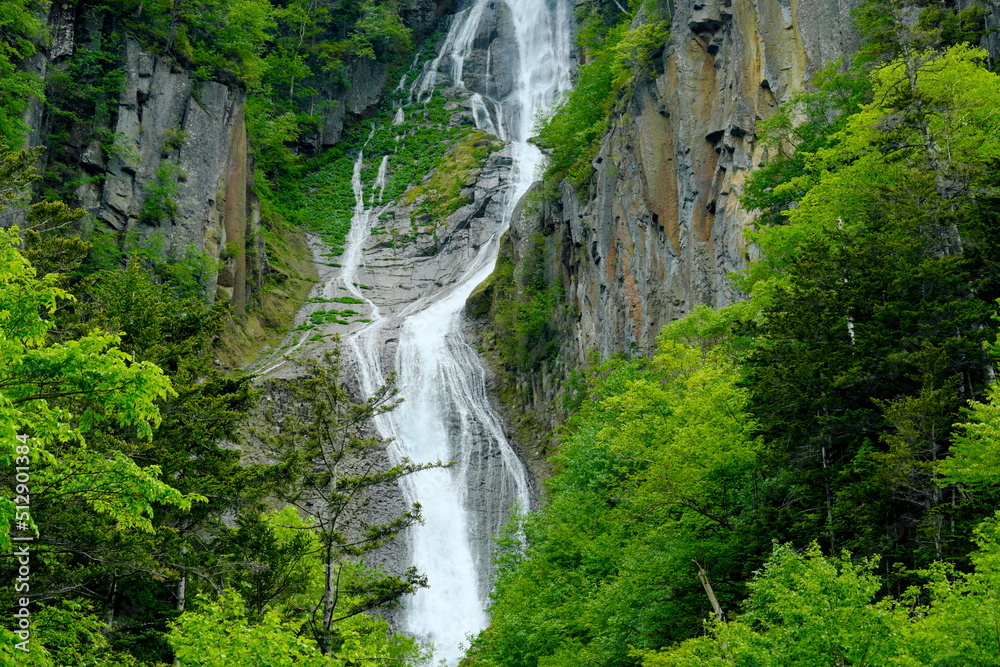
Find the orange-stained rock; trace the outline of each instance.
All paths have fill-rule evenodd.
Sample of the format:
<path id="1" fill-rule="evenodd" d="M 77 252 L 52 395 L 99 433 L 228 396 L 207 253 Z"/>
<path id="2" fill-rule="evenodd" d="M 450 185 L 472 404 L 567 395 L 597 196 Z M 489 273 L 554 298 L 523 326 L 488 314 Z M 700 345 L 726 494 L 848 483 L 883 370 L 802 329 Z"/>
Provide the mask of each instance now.
<path id="1" fill-rule="evenodd" d="M 853 52 L 859 41 L 851 26 L 850 12 L 859 0 L 677 0 L 668 42 L 654 80 L 640 82 L 600 147 L 588 196 L 583 202 L 563 183 L 561 201 L 536 222 L 562 248 L 553 254 L 562 262 L 552 270 L 562 274 L 568 302 L 575 305 L 575 317 L 566 322 L 568 343 L 563 360 L 569 366 L 584 362 L 591 348 L 607 354 L 635 349 L 649 351 L 663 325 L 690 312 L 697 303 L 720 307 L 743 297 L 726 279 L 730 272 L 742 270 L 748 250 L 741 232 L 752 217 L 737 204 L 749 169 L 767 158 L 754 133 L 758 122 L 771 116 L 792 94 L 805 88 L 812 75 L 828 61 Z"/>

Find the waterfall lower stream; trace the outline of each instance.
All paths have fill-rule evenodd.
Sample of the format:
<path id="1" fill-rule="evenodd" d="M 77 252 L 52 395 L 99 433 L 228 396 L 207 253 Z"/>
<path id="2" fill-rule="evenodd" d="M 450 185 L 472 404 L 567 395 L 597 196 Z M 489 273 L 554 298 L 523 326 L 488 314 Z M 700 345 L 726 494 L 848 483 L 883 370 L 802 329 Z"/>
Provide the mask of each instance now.
<path id="1" fill-rule="evenodd" d="M 441 49 L 410 87 L 411 102 L 421 103 L 439 86 L 468 91 L 465 96 L 475 125 L 505 141 L 509 169 L 499 191 L 503 200 L 483 222 L 486 228 L 468 236 L 468 246 L 454 251 L 460 256 L 411 301 L 399 298 L 379 304 L 356 281 L 373 279 L 382 268 L 366 265 L 365 245 L 374 223 L 391 204 L 381 204 L 389 158 L 383 159 L 377 180 L 366 190 L 361 178 L 364 155 L 359 153 L 354 171 L 355 213 L 338 272 L 326 277 L 319 294 L 330 299 L 346 291 L 369 308 L 365 325 L 344 337 L 363 394 L 369 395 L 395 370 L 403 405 L 377 418 L 375 426 L 383 437 L 392 438 L 389 455 L 397 461 L 405 457 L 416 463 L 454 462 L 452 466 L 421 471 L 400 480 L 405 501 L 423 506 L 423 523 L 407 530 L 408 551 L 412 564 L 428 578 L 429 585 L 405 601 L 400 619 L 405 631 L 434 646 L 433 661 L 457 665 L 468 637 L 487 626 L 486 603 L 489 587 L 491 537 L 502 527 L 515 507 L 527 508 L 530 494 L 525 470 L 506 439 L 501 420 L 492 407 L 486 389 L 486 370 L 462 332 L 462 312 L 469 296 L 494 270 L 500 238 L 519 199 L 528 191 L 544 156 L 529 140 L 537 120 L 571 87 L 571 3 L 567 0 L 474 0 L 454 17 Z M 494 53 L 496 34 L 502 34 L 505 53 Z M 393 121 L 398 125 L 405 122 L 402 108 Z M 262 372 L 267 373 L 281 366 L 280 361 Z"/>

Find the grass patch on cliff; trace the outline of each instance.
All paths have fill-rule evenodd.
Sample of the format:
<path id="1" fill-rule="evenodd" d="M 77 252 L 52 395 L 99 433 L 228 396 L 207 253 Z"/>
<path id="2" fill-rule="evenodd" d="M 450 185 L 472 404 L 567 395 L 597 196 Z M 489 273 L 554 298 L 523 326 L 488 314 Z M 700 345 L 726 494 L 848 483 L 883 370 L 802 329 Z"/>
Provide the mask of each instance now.
<path id="1" fill-rule="evenodd" d="M 520 372 L 530 372 L 538 369 L 557 353 L 560 341 L 558 329 L 555 324 L 555 315 L 564 295 L 561 283 L 552 280 L 548 269 L 553 259 L 542 234 L 536 234 L 529 254 L 516 264 L 509 238 L 502 244 L 495 271 L 489 278 L 489 284 L 482 286 L 472 303 L 474 309 L 476 301 L 488 300 L 488 311 L 494 334 L 494 345 L 502 364 Z"/>
<path id="2" fill-rule="evenodd" d="M 643 7 L 644 19 L 635 27 L 631 27 L 641 7 L 635 6 L 632 11 L 623 14 L 618 22 L 609 28 L 601 14 L 594 12 L 585 17 L 578 39 L 578 46 L 589 60 L 579 68 L 574 87 L 557 108 L 556 112 L 539 128 L 537 143 L 550 152 L 545 179 L 555 181 L 567 179 L 584 193 L 593 172 L 592 162 L 599 149 L 601 139 L 608 131 L 615 112 L 635 78 L 648 75 L 655 55 L 665 45 L 668 35 L 668 22 L 653 9 Z"/>
<path id="3" fill-rule="evenodd" d="M 331 256 L 342 254 L 351 227 L 356 200 L 352 184 L 353 173 L 359 150 L 364 152 L 361 174 L 365 204 L 395 202 L 410 188 L 423 182 L 443 166 L 453 180 L 465 173 L 469 159 L 478 159 L 485 146 L 491 145 L 484 137 L 488 136 L 469 125 L 454 122 L 455 106 L 439 91 L 425 104 L 404 105 L 405 122 L 399 126 L 392 123 L 396 111 L 387 103 L 372 121 L 350 127 L 340 142 L 321 156 L 301 166 L 295 178 L 289 179 L 289 185 L 275 193 L 275 202 L 285 217 L 301 227 L 318 232 L 331 249 Z M 387 155 L 389 159 L 384 190 L 377 190 L 374 184 L 382 161 Z M 445 159 L 459 142 L 464 146 L 473 135 L 472 145 L 458 152 L 461 158 Z M 452 202 L 451 189 L 447 194 L 442 190 L 440 197 L 444 203 Z"/>
<path id="4" fill-rule="evenodd" d="M 409 189 L 400 200 L 408 205 L 422 199 L 421 204 L 415 212 L 418 217 L 428 216 L 432 225 L 436 226 L 436 222 L 444 219 L 473 200 L 462 194 L 463 188 L 468 185 L 491 152 L 502 148 L 502 144 L 489 134 L 480 130 L 471 132 L 464 138 L 453 146 L 439 161 L 431 175 L 420 184 Z"/>
<path id="5" fill-rule="evenodd" d="M 293 321 L 298 308 L 306 299 L 317 278 L 316 268 L 303 232 L 276 217 L 268 205 L 262 230 L 266 243 L 270 271 L 267 276 L 262 291 L 242 322 L 230 320 L 215 353 L 225 367 L 236 369 L 258 358 L 265 346 L 277 346 Z"/>

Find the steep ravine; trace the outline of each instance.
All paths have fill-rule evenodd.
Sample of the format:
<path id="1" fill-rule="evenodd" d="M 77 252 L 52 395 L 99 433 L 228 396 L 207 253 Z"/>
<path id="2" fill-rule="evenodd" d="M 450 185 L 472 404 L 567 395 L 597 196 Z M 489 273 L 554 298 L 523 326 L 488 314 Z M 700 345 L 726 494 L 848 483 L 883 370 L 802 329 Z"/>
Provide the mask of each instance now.
<path id="1" fill-rule="evenodd" d="M 457 665 L 465 639 L 487 625 L 485 608 L 490 578 L 492 541 L 515 506 L 526 507 L 531 503 L 528 478 L 487 395 L 486 371 L 460 322 L 466 299 L 493 269 L 500 236 L 522 194 L 528 189 L 542 161 L 542 153 L 529 142 L 535 117 L 570 87 L 570 5 L 560 0 L 503 3 L 479 0 L 457 14 L 438 52 L 411 86 L 408 101 L 398 108 L 393 123 L 403 133 L 407 116 L 418 114 L 437 87 L 447 100 L 451 126 L 473 124 L 480 129 L 453 145 L 438 168 L 443 174 L 432 173 L 397 202 L 380 201 L 397 155 L 365 156 L 366 142 L 357 155 L 354 170 L 355 211 L 350 234 L 335 267 L 326 267 L 309 306 L 298 316 L 301 328 L 284 343 L 285 352 L 315 356 L 331 346 L 329 334 L 339 334 L 355 374 L 358 399 L 371 394 L 395 370 L 404 404 L 374 420 L 379 435 L 393 439 L 387 454 L 394 463 L 406 458 L 417 463 L 454 462 L 450 467 L 423 471 L 402 479 L 400 493 L 407 503 L 421 503 L 425 522 L 408 530 L 404 541 L 380 556 L 390 572 L 412 564 L 428 577 L 429 585 L 407 600 L 398 617 L 401 627 L 434 646 L 434 659 Z M 420 232 L 426 222 L 420 204 L 424 194 L 455 180 L 460 194 L 457 210 L 432 223 L 434 233 Z M 297 370 L 277 354 L 262 361 L 256 369 L 267 377 L 292 377 Z M 398 507 L 394 491 L 385 488 L 381 500 L 368 504 L 375 513 Z M 354 313 L 331 320 L 320 313 L 347 298 Z M 463 156 L 485 149 L 490 153 L 473 168 Z M 361 176 L 377 165 L 376 181 L 368 185 Z M 375 143 L 379 128 L 374 126 L 367 142 Z"/>

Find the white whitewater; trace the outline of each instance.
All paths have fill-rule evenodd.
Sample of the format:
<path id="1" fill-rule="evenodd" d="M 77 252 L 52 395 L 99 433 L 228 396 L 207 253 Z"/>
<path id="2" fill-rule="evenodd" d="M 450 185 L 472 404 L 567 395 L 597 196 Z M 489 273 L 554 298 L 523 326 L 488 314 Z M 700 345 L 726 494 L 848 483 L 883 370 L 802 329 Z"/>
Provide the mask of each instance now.
<path id="1" fill-rule="evenodd" d="M 378 418 L 375 425 L 383 436 L 395 439 L 389 451 L 393 457 L 423 463 L 455 461 L 451 467 L 424 471 L 405 478 L 401 483 L 406 499 L 422 505 L 424 523 L 408 530 L 409 550 L 415 567 L 428 577 L 430 586 L 406 600 L 403 615 L 404 630 L 435 646 L 433 661 L 456 665 L 469 636 L 485 628 L 489 538 L 506 520 L 514 506 L 528 507 L 529 489 L 524 469 L 505 438 L 501 421 L 492 408 L 485 388 L 486 374 L 479 357 L 462 336 L 461 317 L 467 298 L 495 267 L 499 238 L 507 225 L 514 206 L 531 185 L 544 157 L 529 141 L 536 116 L 546 110 L 570 87 L 570 42 L 571 10 L 568 0 L 506 0 L 513 14 L 519 54 L 515 89 L 506 100 L 492 100 L 477 94 L 471 99 L 476 125 L 508 141 L 513 159 L 504 218 L 496 220 L 493 240 L 483 245 L 460 279 L 442 287 L 440 291 L 409 306 L 400 317 L 383 317 L 372 302 L 371 323 L 346 339 L 358 366 L 361 389 L 369 395 L 382 383 L 390 370 L 397 370 L 402 406 Z M 411 97 L 422 100 L 441 82 L 438 70 L 444 63 L 454 86 L 461 87 L 464 65 L 485 14 L 504 0 L 477 0 L 455 17 L 441 51 L 411 87 Z M 365 209 L 358 156 L 354 185 L 357 203 L 353 225 L 342 262 L 341 284 L 357 297 L 368 300 L 353 283 L 354 273 L 363 262 L 362 244 L 378 212 Z M 383 359 L 385 339 L 399 336 L 394 358 Z"/>

